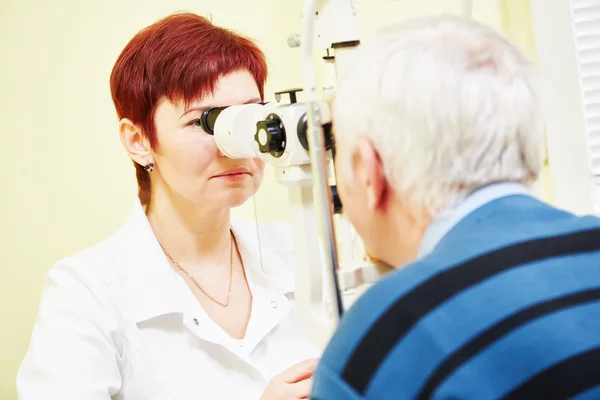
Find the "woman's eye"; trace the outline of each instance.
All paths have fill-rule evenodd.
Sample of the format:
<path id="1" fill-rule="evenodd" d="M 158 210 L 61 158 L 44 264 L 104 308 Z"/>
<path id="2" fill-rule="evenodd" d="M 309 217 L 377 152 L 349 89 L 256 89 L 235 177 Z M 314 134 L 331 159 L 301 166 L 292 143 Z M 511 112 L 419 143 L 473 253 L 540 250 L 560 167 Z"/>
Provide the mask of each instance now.
<path id="1" fill-rule="evenodd" d="M 201 119 L 199 118 L 197 119 L 193 119 L 195 120 L 190 121 L 188 125 L 202 128 L 201 121 Z"/>

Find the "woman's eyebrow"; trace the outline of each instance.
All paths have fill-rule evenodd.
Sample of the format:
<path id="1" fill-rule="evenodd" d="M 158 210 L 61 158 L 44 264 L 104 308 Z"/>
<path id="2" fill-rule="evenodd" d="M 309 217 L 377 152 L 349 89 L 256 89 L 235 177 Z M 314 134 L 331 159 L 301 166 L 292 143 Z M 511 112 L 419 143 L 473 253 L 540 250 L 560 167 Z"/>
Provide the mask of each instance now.
<path id="1" fill-rule="evenodd" d="M 181 118 L 185 116 L 187 114 L 194 111 L 199 111 L 203 112 L 208 109 L 213 107 L 215 106 L 209 105 L 204 105 L 206 106 L 193 107 L 185 110 L 185 112 L 179 117 Z"/>
<path id="2" fill-rule="evenodd" d="M 203 112 L 210 108 L 217 107 L 219 106 L 211 105 L 202 105 L 204 106 L 193 107 L 189 109 L 185 110 L 185 111 L 181 116 L 180 118 L 184 117 L 187 114 L 194 111 L 199 111 Z M 240 104 L 249 104 L 258 103 L 262 101 L 260 98 L 254 98 Z"/>

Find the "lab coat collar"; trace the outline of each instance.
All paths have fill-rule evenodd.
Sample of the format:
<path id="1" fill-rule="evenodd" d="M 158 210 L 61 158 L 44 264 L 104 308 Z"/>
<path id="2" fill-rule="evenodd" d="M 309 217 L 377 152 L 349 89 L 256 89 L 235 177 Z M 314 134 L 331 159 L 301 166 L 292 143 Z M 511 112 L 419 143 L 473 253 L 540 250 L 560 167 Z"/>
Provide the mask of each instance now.
<path id="1" fill-rule="evenodd" d="M 178 290 L 180 277 L 170 266 L 168 261 L 157 240 L 146 216 L 144 208 L 139 201 L 135 201 L 128 217 L 123 227 L 117 234 L 117 242 L 122 248 L 119 254 L 123 254 L 123 258 L 119 264 L 123 265 L 125 278 L 129 280 L 133 290 L 131 296 L 136 323 L 142 322 L 163 315 L 184 312 L 183 299 Z"/>
<path id="2" fill-rule="evenodd" d="M 130 280 L 134 290 L 132 294 L 136 322 L 141 322 L 164 315 L 176 313 L 184 314 L 189 308 L 189 294 L 183 280 L 171 267 L 154 234 L 141 203 L 136 201 L 123 228 L 117 234 L 122 248 L 119 253 L 124 255 L 125 277 Z M 239 247 L 246 270 L 251 269 L 251 285 L 266 285 L 283 295 L 288 295 L 294 291 L 294 281 L 292 271 L 284 266 L 277 253 L 289 249 L 276 249 L 272 252 L 265 248 L 265 241 L 261 235 L 261 226 L 252 222 L 236 221 L 231 220 L 231 226 Z M 262 269 L 267 265 L 276 267 L 272 272 L 266 273 Z M 259 238 L 262 245 L 259 249 Z"/>
<path id="3" fill-rule="evenodd" d="M 272 239 L 273 231 L 269 232 L 260 224 L 253 222 L 247 221 L 231 220 L 231 228 L 235 237 L 247 272 L 250 272 L 252 281 L 250 283 L 251 287 L 255 284 L 254 280 L 271 285 L 284 295 L 287 295 L 294 292 L 294 278 L 292 270 L 285 267 L 291 262 L 290 258 L 294 256 L 293 247 L 287 247 L 286 241 L 279 241 L 278 245 L 283 247 L 275 248 Z"/>
<path id="4" fill-rule="evenodd" d="M 294 290 L 294 280 L 291 270 L 286 268 L 294 254 L 291 248 L 273 248 L 274 244 L 271 239 L 273 232 L 261 231 L 262 226 L 243 221 L 232 222 L 232 229 L 238 241 L 238 245 L 247 273 L 248 282 L 252 292 L 253 302 L 251 314 L 244 341 L 244 353 L 249 354 L 257 345 L 290 311 L 292 307 L 290 297 Z M 280 246 L 286 246 L 285 241 L 280 240 L 276 243 Z M 269 248 L 265 249 L 265 244 L 269 244 Z"/>

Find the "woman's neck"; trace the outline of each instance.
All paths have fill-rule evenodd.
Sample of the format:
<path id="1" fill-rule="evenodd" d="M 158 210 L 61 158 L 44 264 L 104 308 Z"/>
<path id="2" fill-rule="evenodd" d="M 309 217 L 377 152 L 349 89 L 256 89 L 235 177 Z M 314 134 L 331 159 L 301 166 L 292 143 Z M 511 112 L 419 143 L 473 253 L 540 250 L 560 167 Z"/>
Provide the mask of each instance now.
<path id="1" fill-rule="evenodd" d="M 152 199 L 146 210 L 149 222 L 160 244 L 167 253 L 179 263 L 189 265 L 213 264 L 221 262 L 225 254 L 229 254 L 231 236 L 230 235 L 230 210 L 226 208 L 205 208 L 180 197 L 176 198 L 165 193 L 152 193 Z"/>

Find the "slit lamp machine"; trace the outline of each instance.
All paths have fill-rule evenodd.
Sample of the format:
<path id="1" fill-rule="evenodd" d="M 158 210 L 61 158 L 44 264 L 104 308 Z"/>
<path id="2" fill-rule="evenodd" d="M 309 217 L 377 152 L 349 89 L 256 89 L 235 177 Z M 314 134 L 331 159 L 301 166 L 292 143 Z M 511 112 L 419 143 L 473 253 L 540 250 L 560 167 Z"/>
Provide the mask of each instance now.
<path id="1" fill-rule="evenodd" d="M 338 78 L 360 44 L 359 24 L 356 0 L 304 0 L 302 35 L 290 35 L 287 43 L 292 47 L 300 47 L 302 54 L 303 88 L 276 93 L 274 102 L 210 108 L 202 114 L 202 128 L 214 136 L 218 147 L 227 156 L 233 158 L 259 158 L 275 169 L 276 181 L 287 188 L 290 200 L 296 258 L 295 295 L 300 321 L 309 339 L 318 347 L 324 348 L 337 325 L 342 314 L 360 292 L 359 288 L 375 282 L 388 268 L 370 261 L 363 250 L 352 251 L 352 242 L 359 241 L 343 214 L 343 206 L 339 201 L 335 187 L 329 183 L 333 177 L 333 159 L 335 151 L 330 110 L 326 101 L 320 100 L 317 90 L 316 67 L 314 63 L 314 50 L 323 51 L 323 60 L 334 68 Z M 338 253 L 338 237 L 348 246 L 341 264 Z M 463 13 L 470 14 L 471 1 L 463 1 Z M 305 101 L 299 103 L 296 96 L 302 90 Z"/>

